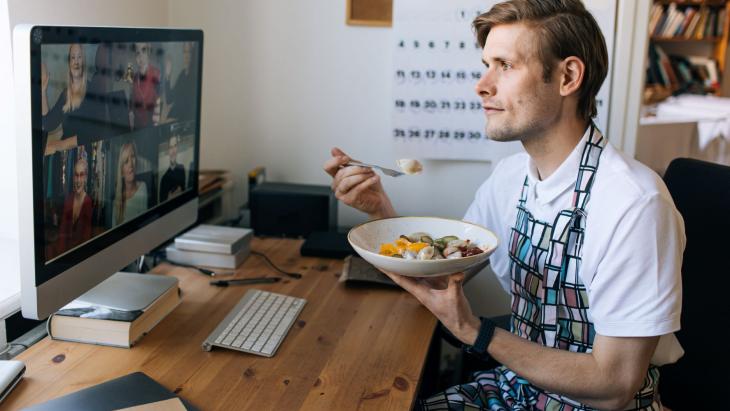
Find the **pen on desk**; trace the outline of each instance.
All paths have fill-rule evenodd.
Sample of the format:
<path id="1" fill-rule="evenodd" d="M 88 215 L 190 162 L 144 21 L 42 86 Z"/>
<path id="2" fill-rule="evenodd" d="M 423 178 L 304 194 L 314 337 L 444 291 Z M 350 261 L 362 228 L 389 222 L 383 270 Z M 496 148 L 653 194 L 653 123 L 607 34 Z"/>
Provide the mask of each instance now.
<path id="1" fill-rule="evenodd" d="M 263 283 L 274 283 L 279 281 L 282 279 L 279 277 L 261 277 L 257 278 L 239 279 L 223 280 L 211 281 L 210 284 L 217 286 L 226 287 L 230 285 L 241 285 Z"/>

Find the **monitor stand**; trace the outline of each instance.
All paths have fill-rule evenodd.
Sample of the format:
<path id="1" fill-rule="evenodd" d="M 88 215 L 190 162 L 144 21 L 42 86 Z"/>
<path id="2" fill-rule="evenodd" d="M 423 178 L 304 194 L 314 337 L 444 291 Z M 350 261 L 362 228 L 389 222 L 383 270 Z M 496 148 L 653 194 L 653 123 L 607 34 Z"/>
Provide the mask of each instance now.
<path id="1" fill-rule="evenodd" d="M 128 311 L 143 310 L 163 293 L 178 282 L 177 278 L 169 276 L 141 274 L 126 272 L 118 272 L 107 279 L 78 298 L 76 301 L 93 305 L 98 305 L 117 310 Z"/>
<path id="2" fill-rule="evenodd" d="M 9 350 L 9 346 L 7 343 L 7 336 L 6 331 L 5 320 L 4 319 L 0 319 L 0 358 L 2 358 Z"/>

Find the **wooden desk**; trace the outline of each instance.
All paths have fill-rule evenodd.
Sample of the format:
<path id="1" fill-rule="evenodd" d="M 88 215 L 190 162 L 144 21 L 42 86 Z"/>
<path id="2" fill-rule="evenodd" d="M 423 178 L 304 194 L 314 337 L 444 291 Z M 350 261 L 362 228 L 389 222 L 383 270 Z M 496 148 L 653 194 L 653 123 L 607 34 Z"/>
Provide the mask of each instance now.
<path id="1" fill-rule="evenodd" d="M 301 272 L 305 277 L 269 284 L 221 288 L 208 285 L 209 277 L 188 269 L 162 265 L 154 271 L 179 277 L 184 301 L 131 350 L 51 340 L 47 337 L 18 356 L 28 365 L 25 378 L 1 406 L 3 410 L 16 409 L 38 403 L 136 371 L 142 371 L 202 410 L 261 410 L 266 409 L 353 410 L 357 409 L 406 410 L 412 408 L 436 320 L 432 315 L 407 293 L 397 290 L 369 289 L 350 289 L 337 282 L 342 265 L 340 260 L 301 257 L 298 252 L 302 241 L 285 239 L 253 239 L 252 249 L 266 253 L 282 269 Z M 248 289 L 253 287 L 305 298 L 308 302 L 274 357 L 268 358 L 227 350 L 202 351 L 201 343 Z M 242 278 L 274 274 L 261 257 L 252 255 L 238 270 L 235 278 Z"/>

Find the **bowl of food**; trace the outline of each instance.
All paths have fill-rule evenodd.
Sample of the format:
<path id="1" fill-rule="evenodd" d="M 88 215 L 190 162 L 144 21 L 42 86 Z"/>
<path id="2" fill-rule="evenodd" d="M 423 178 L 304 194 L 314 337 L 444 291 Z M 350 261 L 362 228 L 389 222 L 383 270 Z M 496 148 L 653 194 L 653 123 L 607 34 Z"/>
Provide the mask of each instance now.
<path id="1" fill-rule="evenodd" d="M 482 226 L 459 220 L 434 217 L 395 217 L 369 221 L 354 227 L 348 232 L 348 241 L 361 257 L 379 269 L 402 275 L 416 277 L 430 277 L 463 272 L 484 263 L 497 247 L 499 242 L 495 234 Z"/>

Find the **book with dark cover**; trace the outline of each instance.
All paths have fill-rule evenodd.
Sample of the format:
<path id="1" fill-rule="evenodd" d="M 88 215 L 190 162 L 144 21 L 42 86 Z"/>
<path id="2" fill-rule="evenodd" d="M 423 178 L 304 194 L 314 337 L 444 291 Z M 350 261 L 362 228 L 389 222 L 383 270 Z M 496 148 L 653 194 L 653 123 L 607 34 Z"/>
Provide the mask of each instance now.
<path id="1" fill-rule="evenodd" d="M 99 306 L 90 306 L 88 307 L 70 308 L 62 309 L 56 312 L 55 315 L 64 316 L 86 318 L 105 320 L 129 322 L 133 321 L 141 315 L 145 311 L 139 310 L 127 311 L 121 310 L 117 310 Z"/>
<path id="2" fill-rule="evenodd" d="M 31 411 L 111 411 L 160 401 L 179 397 L 153 379 L 141 372 L 135 372 L 49 401 L 25 409 Z M 197 411 L 197 409 L 185 400 L 181 399 L 186 409 L 190 411 Z"/>
<path id="3" fill-rule="evenodd" d="M 345 258 L 342 273 L 338 280 L 348 285 L 374 285 L 387 286 L 401 288 L 391 280 L 391 279 L 365 260 L 358 256 L 350 255 Z"/>

